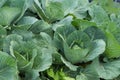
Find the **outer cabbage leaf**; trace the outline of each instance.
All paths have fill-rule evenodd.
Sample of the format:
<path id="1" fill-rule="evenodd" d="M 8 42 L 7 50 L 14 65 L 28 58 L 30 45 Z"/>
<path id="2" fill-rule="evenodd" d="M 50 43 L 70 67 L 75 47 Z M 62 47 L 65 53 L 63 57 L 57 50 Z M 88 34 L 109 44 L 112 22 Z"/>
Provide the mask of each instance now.
<path id="1" fill-rule="evenodd" d="M 35 35 L 30 31 L 23 30 L 19 29 L 15 29 L 11 32 L 14 34 L 16 34 L 22 36 L 23 40 L 26 41 L 33 39 L 33 38 Z"/>
<path id="2" fill-rule="evenodd" d="M 50 30 L 51 26 L 51 25 L 46 22 L 42 20 L 40 20 L 36 22 L 32 25 L 30 25 L 32 26 L 28 29 L 34 33 L 39 34 L 37 33 L 43 32 L 49 30 Z"/>
<path id="3" fill-rule="evenodd" d="M 68 61 L 63 57 L 61 55 L 61 59 L 64 64 L 71 70 L 73 71 L 77 71 L 78 66 L 73 65 L 70 61 Z"/>
<path id="4" fill-rule="evenodd" d="M 106 43 L 101 39 L 97 39 L 99 40 L 94 40 L 92 43 L 91 49 L 90 50 L 87 56 L 86 56 L 84 61 L 89 61 L 94 59 L 99 56 L 99 55 L 104 53 L 106 47 Z"/>
<path id="5" fill-rule="evenodd" d="M 32 70 L 30 70 L 25 73 L 25 77 L 24 80 L 41 80 L 39 77 L 39 71 L 31 69 Z"/>
<path id="6" fill-rule="evenodd" d="M 118 6 L 119 2 L 118 5 L 115 1 L 115 0 L 108 0 L 104 0 L 104 2 L 100 0 L 95 0 L 97 3 L 98 4 L 104 8 L 104 10 L 108 13 L 106 14 L 111 14 L 116 13 L 114 14 L 119 14 L 119 7 Z M 120 0 L 116 0 L 117 1 L 118 1 Z"/>
<path id="7" fill-rule="evenodd" d="M 16 60 L 11 56 L 4 52 L 0 52 L 0 79 L 3 80 L 18 80 L 18 73 Z"/>
<path id="8" fill-rule="evenodd" d="M 26 17 L 21 18 L 17 24 L 20 25 L 26 25 L 31 24 L 29 25 L 36 23 L 34 22 L 38 21 L 38 19 L 34 17 L 28 16 L 24 16 Z"/>
<path id="9" fill-rule="evenodd" d="M 55 31 L 58 29 L 56 28 L 68 26 L 71 27 L 72 26 L 71 21 L 72 23 L 72 18 L 74 17 L 70 16 L 67 16 L 69 17 L 66 17 L 58 22 L 55 23 L 55 25 L 54 23 L 52 29 Z"/>
<path id="10" fill-rule="evenodd" d="M 52 64 L 52 53 L 51 52 L 52 50 L 44 48 L 40 50 L 38 47 L 38 53 L 34 61 L 33 68 L 34 69 L 39 71 L 43 71 L 49 68 Z"/>
<path id="11" fill-rule="evenodd" d="M 10 49 L 11 41 L 15 41 L 20 44 L 23 38 L 22 36 L 15 34 L 10 34 L 12 35 L 8 35 L 5 39 L 3 43 L 3 51 L 9 53 L 10 53 Z"/>
<path id="12" fill-rule="evenodd" d="M 18 20 L 13 21 L 15 22 L 19 21 L 23 16 L 26 10 L 30 7 L 33 2 L 33 0 L 8 0 L 6 4 L 4 5 L 7 6 L 12 7 L 16 7 L 20 9 L 21 9 L 20 13 L 17 19 Z M 15 10 L 15 12 L 16 12 L 16 11 Z"/>
<path id="13" fill-rule="evenodd" d="M 120 60 L 117 60 L 105 63 L 100 63 L 98 59 L 95 59 L 92 64 L 93 64 L 94 67 L 93 67 L 96 71 L 100 78 L 107 79 L 113 79 L 120 75 Z"/>
<path id="14" fill-rule="evenodd" d="M 74 19 L 72 22 L 73 25 L 77 28 L 81 30 L 85 30 L 87 28 L 91 26 L 96 26 L 96 23 L 88 21 L 89 20 L 78 19 Z"/>
<path id="15" fill-rule="evenodd" d="M 71 1 L 67 0 L 61 0 L 61 2 L 63 6 L 64 11 L 64 15 L 66 15 L 71 14 L 80 19 L 82 19 L 86 17 L 87 13 L 86 14 L 88 7 L 89 3 L 88 0 L 69 0 Z"/>
<path id="16" fill-rule="evenodd" d="M 54 2 L 50 1 L 49 3 L 47 0 L 46 5 L 45 12 L 48 17 L 50 22 L 53 21 L 62 19 L 64 16 L 64 12 L 62 8 L 62 4 L 58 2 Z"/>
<path id="17" fill-rule="evenodd" d="M 87 33 L 91 40 L 102 39 L 105 41 L 106 41 L 106 37 L 104 31 L 103 32 L 100 28 L 92 26 L 93 27 L 89 27 L 84 30 L 85 33 Z M 111 26 L 110 25 L 110 27 L 111 27 Z M 113 29 L 113 28 L 112 27 L 112 29 Z"/>
<path id="18" fill-rule="evenodd" d="M 81 71 L 80 70 L 80 74 L 76 76 L 76 80 L 100 80 L 98 75 L 94 69 L 93 64 L 89 64 L 91 65 L 88 65 L 85 67 L 86 68 Z"/>
<path id="19" fill-rule="evenodd" d="M 17 17 L 18 19 L 18 15 L 19 16 L 21 11 L 20 8 L 18 8 L 12 7 L 14 8 L 6 7 L 2 7 L 0 10 L 0 17 L 1 21 L 0 19 L 0 25 L 10 25 Z"/>
<path id="20" fill-rule="evenodd" d="M 120 57 L 120 45 L 117 40 L 116 40 L 114 36 L 110 31 L 106 30 L 105 34 L 106 33 L 107 40 L 106 45 L 106 49 L 105 53 L 107 57 L 111 58 L 115 58 Z"/>
<path id="21" fill-rule="evenodd" d="M 98 25 L 102 25 L 104 23 L 109 21 L 109 18 L 107 14 L 103 8 L 101 6 L 94 4 L 95 5 L 91 5 L 89 9 L 90 10 L 88 10 L 93 22 L 94 22 Z"/>

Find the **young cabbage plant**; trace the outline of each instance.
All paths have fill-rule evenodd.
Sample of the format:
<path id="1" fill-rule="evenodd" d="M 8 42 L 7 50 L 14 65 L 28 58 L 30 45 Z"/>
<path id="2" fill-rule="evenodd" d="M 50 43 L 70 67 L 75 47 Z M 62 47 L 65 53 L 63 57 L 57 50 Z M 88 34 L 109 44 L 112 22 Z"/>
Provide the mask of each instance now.
<path id="1" fill-rule="evenodd" d="M 91 40 L 86 33 L 79 31 L 75 31 L 71 33 L 67 38 L 67 43 L 64 43 L 64 52 L 65 56 L 69 61 L 73 63 L 86 62 L 90 61 L 94 59 L 105 51 L 105 46 L 106 46 L 105 42 L 101 39 L 92 40 L 91 42 Z"/>
<path id="2" fill-rule="evenodd" d="M 60 44 L 63 44 L 60 46 L 64 48 L 60 48 L 63 49 L 63 54 L 67 60 L 74 64 L 77 63 L 83 62 L 87 62 L 92 60 L 94 59 L 105 51 L 105 47 L 106 45 L 104 40 L 100 39 L 98 39 L 92 40 L 91 37 L 88 36 L 88 34 L 80 30 L 71 31 L 72 32 L 67 32 L 66 30 L 69 30 L 70 31 L 71 28 L 72 30 L 72 26 L 70 29 L 70 27 L 66 28 L 68 27 L 61 27 L 63 28 L 58 28 L 56 32 L 58 35 L 55 37 L 60 39 L 59 40 L 57 39 Z M 58 44 L 57 41 L 56 43 Z"/>

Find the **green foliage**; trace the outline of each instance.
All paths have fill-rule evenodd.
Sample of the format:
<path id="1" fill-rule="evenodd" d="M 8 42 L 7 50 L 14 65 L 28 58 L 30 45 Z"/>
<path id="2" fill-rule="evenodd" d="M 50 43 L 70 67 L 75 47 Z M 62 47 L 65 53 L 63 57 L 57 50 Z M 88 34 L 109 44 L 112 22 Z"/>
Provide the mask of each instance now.
<path id="1" fill-rule="evenodd" d="M 0 68 L 0 79 L 5 80 L 18 80 L 18 74 L 17 76 L 18 73 L 16 60 L 13 58 L 11 58 L 13 57 L 4 52 L 0 52 L 0 65 L 1 63 Z"/>
<path id="2" fill-rule="evenodd" d="M 3 25 L 9 25 L 17 18 L 21 11 L 19 8 L 14 8 L 6 7 L 2 7 L 0 10 L 0 20 L 1 18 L 0 24 Z"/>
<path id="3" fill-rule="evenodd" d="M 120 80 L 120 4 L 115 2 L 111 0 L 93 0 L 90 4 L 88 0 L 1 0 L 0 3 L 0 80 L 102 80 Z"/>

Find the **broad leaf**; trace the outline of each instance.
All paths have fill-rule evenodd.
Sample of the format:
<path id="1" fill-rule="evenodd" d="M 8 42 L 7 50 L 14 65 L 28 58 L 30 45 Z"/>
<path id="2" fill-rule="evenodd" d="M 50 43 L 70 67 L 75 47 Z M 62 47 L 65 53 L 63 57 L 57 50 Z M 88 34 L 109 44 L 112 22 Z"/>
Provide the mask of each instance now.
<path id="1" fill-rule="evenodd" d="M 21 18 L 24 14 L 26 10 L 30 7 L 33 2 L 33 0 L 8 0 L 7 4 L 5 5 L 8 6 L 12 7 L 16 7 L 20 9 L 21 9 L 20 15 L 18 16 L 17 20 L 13 21 L 16 22 L 21 19 Z M 15 12 L 16 12 L 16 11 L 15 10 Z"/>
<path id="2" fill-rule="evenodd" d="M 120 65 L 120 60 L 116 60 L 111 62 L 104 63 L 100 63 L 98 59 L 95 59 L 93 63 L 94 67 L 92 67 L 96 70 L 97 74 L 101 77 L 99 78 L 108 79 L 113 79 L 120 75 L 120 68 L 119 63 Z"/>
<path id="3" fill-rule="evenodd" d="M 119 7 L 117 7 L 117 3 L 116 3 L 112 1 L 116 1 L 114 0 L 104 0 L 104 2 L 100 0 L 96 0 L 96 1 L 99 5 L 103 7 L 108 14 L 111 14 L 116 13 L 114 14 L 119 14 Z M 117 1 L 119 1 L 119 0 L 115 0 Z"/>
<path id="4" fill-rule="evenodd" d="M 34 69 L 39 71 L 43 71 L 47 69 L 51 66 L 52 62 L 52 54 L 50 49 L 48 49 L 44 48 L 40 50 L 38 47 L 38 54 L 35 59 L 34 61 L 33 68 Z"/>
<path id="5" fill-rule="evenodd" d="M 86 13 L 88 6 L 89 3 L 88 0 L 69 0 L 71 1 L 67 0 L 63 0 L 61 1 L 63 6 L 64 11 L 64 15 L 69 15 L 67 14 L 73 15 L 78 18 L 81 19 L 85 18 L 87 14 Z"/>
<path id="6" fill-rule="evenodd" d="M 31 40 L 34 36 L 34 34 L 30 31 L 23 30 L 19 29 L 16 29 L 11 32 L 14 34 L 16 34 L 22 36 L 24 41 L 26 41 Z"/>
<path id="7" fill-rule="evenodd" d="M 92 43 L 92 44 L 91 48 L 89 52 L 85 58 L 85 61 L 89 61 L 94 59 L 99 56 L 99 55 L 104 53 L 106 45 L 104 41 L 100 39 L 101 40 L 97 39 L 99 40 L 94 40 Z"/>
<path id="8" fill-rule="evenodd" d="M 79 73 L 81 74 L 76 76 L 76 80 L 100 80 L 98 75 L 94 69 L 93 65 L 91 63 L 89 66 L 88 64 L 84 70 Z"/>
<path id="9" fill-rule="evenodd" d="M 19 16 L 21 11 L 20 8 L 18 8 L 12 7 L 14 8 L 10 7 L 12 8 L 8 7 L 2 7 L 0 10 L 0 20 L 1 18 L 0 23 L 2 25 L 10 25 L 17 17 L 18 19 L 18 15 Z"/>
<path id="10" fill-rule="evenodd" d="M 5 80 L 18 80 L 18 73 L 16 60 L 11 56 L 4 52 L 0 52 L 0 79 Z"/>
<path id="11" fill-rule="evenodd" d="M 15 34 L 10 34 L 12 35 L 8 35 L 5 39 L 3 43 L 3 50 L 4 52 L 8 52 L 9 54 L 10 50 L 11 41 L 14 41 L 20 44 L 23 38 L 22 37 L 22 36 Z"/>
<path id="12" fill-rule="evenodd" d="M 58 2 L 54 2 L 50 1 L 52 2 L 46 2 L 46 7 L 45 5 L 46 9 L 45 7 L 45 12 L 48 17 L 50 22 L 57 20 L 59 20 L 63 18 L 64 16 L 63 9 L 62 8 L 62 4 Z"/>
<path id="13" fill-rule="evenodd" d="M 92 5 L 89 9 L 90 10 L 88 10 L 93 22 L 94 22 L 99 25 L 103 25 L 102 24 L 109 21 L 108 15 L 107 14 L 104 9 L 100 6 L 96 5 Z"/>
<path id="14" fill-rule="evenodd" d="M 65 59 L 63 59 L 65 58 L 61 56 L 61 59 L 63 62 L 70 70 L 77 71 L 78 66 L 76 66 L 71 63 Z"/>
<path id="15" fill-rule="evenodd" d="M 69 16 L 63 19 L 58 22 L 57 22 L 54 24 L 53 25 L 52 29 L 55 31 L 58 29 L 56 28 L 68 26 L 71 27 L 72 26 L 71 22 L 73 17 L 71 16 Z"/>
<path id="16" fill-rule="evenodd" d="M 34 17 L 28 16 L 24 16 L 26 17 L 21 18 L 18 23 L 18 25 L 23 25 L 34 24 L 37 20 L 38 22 L 38 19 Z"/>
<path id="17" fill-rule="evenodd" d="M 102 39 L 105 41 L 106 41 L 106 37 L 103 31 L 100 29 L 96 27 L 92 27 L 94 26 L 90 27 L 89 27 L 84 30 L 85 33 L 87 33 L 91 40 Z M 113 29 L 113 28 L 112 27 L 112 29 Z"/>
<path id="18" fill-rule="evenodd" d="M 110 33 L 111 32 L 107 30 L 105 33 L 106 33 L 107 40 L 106 45 L 106 49 L 105 53 L 107 57 L 112 58 L 116 58 L 120 56 L 120 45 L 113 35 L 114 34 Z M 113 48 L 113 46 L 114 46 L 114 47 Z"/>
<path id="19" fill-rule="evenodd" d="M 51 28 L 51 25 L 50 25 L 46 22 L 42 20 L 40 20 L 36 22 L 29 28 L 31 29 L 28 29 L 34 33 L 36 33 L 36 34 L 47 30 Z"/>
<path id="20" fill-rule="evenodd" d="M 76 19 L 72 21 L 72 24 L 77 28 L 81 30 L 85 30 L 87 28 L 92 26 L 96 26 L 96 23 L 88 21 L 89 20 Z"/>
<path id="21" fill-rule="evenodd" d="M 47 34 L 43 32 L 41 32 L 40 34 L 42 37 L 44 41 L 45 39 L 46 43 L 47 43 L 51 45 L 52 47 L 52 38 Z"/>
<path id="22" fill-rule="evenodd" d="M 39 77 L 39 72 L 36 70 L 32 70 L 32 69 L 28 71 L 25 73 L 25 79 L 23 80 L 41 80 Z"/>

